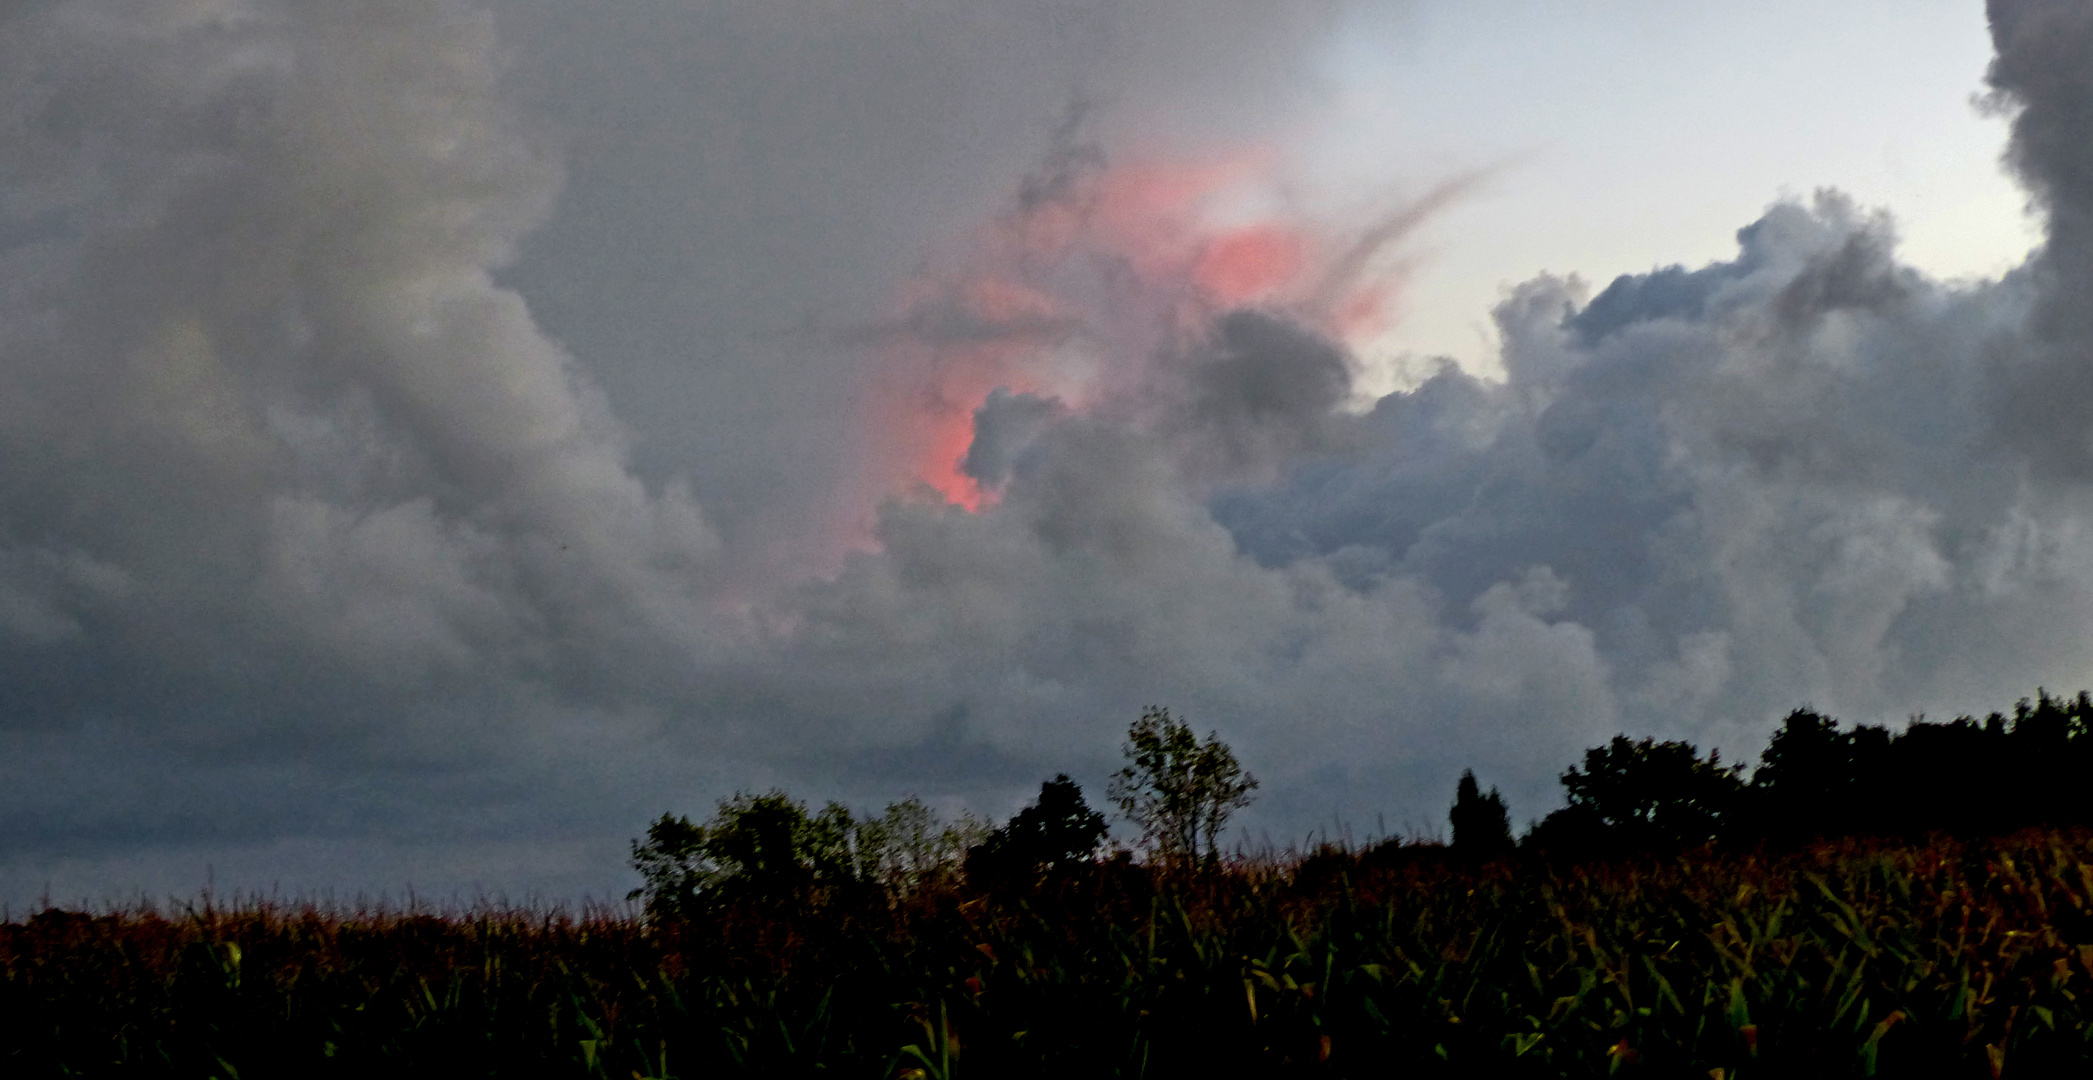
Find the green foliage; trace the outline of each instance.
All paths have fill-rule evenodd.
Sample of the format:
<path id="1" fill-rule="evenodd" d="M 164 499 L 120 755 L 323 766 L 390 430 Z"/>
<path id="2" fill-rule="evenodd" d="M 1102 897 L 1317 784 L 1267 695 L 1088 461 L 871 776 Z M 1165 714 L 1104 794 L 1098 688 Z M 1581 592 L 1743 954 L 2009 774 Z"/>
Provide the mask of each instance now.
<path id="1" fill-rule="evenodd" d="M 666 814 L 651 825 L 645 842 L 634 841 L 631 860 L 644 882 L 629 898 L 644 899 L 648 910 L 657 915 L 692 915 L 706 902 L 730 895 L 776 901 L 862 880 L 858 844 L 860 825 L 846 807 L 831 802 L 816 814 L 778 790 L 756 795 L 741 793 L 720 802 L 713 818 L 701 825 Z"/>
<path id="2" fill-rule="evenodd" d="M 1202 744 L 1187 723 L 1174 719 L 1166 708 L 1150 707 L 1129 728 L 1123 753 L 1129 762 L 1114 777 L 1108 792 L 1125 817 L 1141 830 L 1143 844 L 1164 863 L 1181 863 L 1199 858 L 1202 838 L 1209 862 L 1218 855 L 1218 835 L 1234 812 L 1250 804 L 1258 780 L 1243 770 L 1230 748 L 1211 732 Z"/>
<path id="3" fill-rule="evenodd" d="M 990 835 L 987 824 L 967 814 L 948 824 L 918 798 L 913 795 L 889 805 L 879 816 L 864 819 L 855 826 L 855 846 L 861 878 L 878 882 L 897 894 L 904 894 L 935 884 L 954 874 L 969 850 Z"/>
<path id="4" fill-rule="evenodd" d="M 834 801 L 814 813 L 779 790 L 761 794 L 739 793 L 720 802 L 713 817 L 700 825 L 683 816 L 665 814 L 650 825 L 645 839 L 633 841 L 631 863 L 644 882 L 627 897 L 643 901 L 649 915 L 659 919 L 690 918 L 735 900 L 816 902 L 840 892 L 871 889 L 899 897 L 956 876 L 969 848 L 979 844 L 989 833 L 987 825 L 966 814 L 948 824 L 914 795 L 888 805 L 879 815 L 859 818 Z"/>
<path id="5" fill-rule="evenodd" d="M 649 826 L 645 840 L 632 842 L 631 865 L 642 876 L 643 885 L 628 894 L 628 900 L 643 899 L 651 912 L 662 913 L 693 910 L 699 897 L 726 876 L 708 848 L 708 828 L 692 823 L 687 817 L 665 814 Z"/>
<path id="6" fill-rule="evenodd" d="M 1153 709 L 1133 728 L 1115 794 L 1150 834 L 1154 863 L 1093 859 L 1102 822 L 1064 775 L 996 835 L 1036 860 L 1023 888 L 989 887 L 955 872 L 960 853 L 992 836 L 971 818 L 947 825 L 915 798 L 861 820 L 834 803 L 815 813 L 780 792 L 734 796 L 703 823 L 664 814 L 632 848 L 648 915 L 475 909 L 441 914 L 269 906 L 89 914 L 52 910 L 0 928 L 0 1076 L 691 1077 L 1405 1076 L 2030 1077 L 2085 1074 L 2093 1045 L 2093 832 L 2051 830 L 2004 837 L 1760 845 L 1753 830 L 1779 807 L 1847 826 L 1883 806 L 1992 824 L 2088 813 L 2079 780 L 2093 751 L 2093 700 L 2042 697 L 2004 717 L 1846 731 L 1812 712 L 1790 715 L 1751 781 L 1687 744 L 1615 739 L 1563 774 L 1572 805 L 1531 835 L 1606 837 L 1587 861 L 1471 857 L 1506 835 L 1503 801 L 1465 774 L 1455 796 L 1455 847 L 1387 845 L 1173 872 L 1255 788 L 1224 745 Z M 1915 797 L 1880 780 L 1923 777 Z"/>
<path id="7" fill-rule="evenodd" d="M 739 794 L 721 803 L 717 814 L 708 827 L 707 850 L 726 873 L 726 881 L 748 889 L 755 895 L 770 898 L 789 896 L 816 885 L 835 884 L 856 879 L 853 846 L 855 820 L 847 808 L 831 801 L 815 814 L 780 791 L 757 795 Z"/>

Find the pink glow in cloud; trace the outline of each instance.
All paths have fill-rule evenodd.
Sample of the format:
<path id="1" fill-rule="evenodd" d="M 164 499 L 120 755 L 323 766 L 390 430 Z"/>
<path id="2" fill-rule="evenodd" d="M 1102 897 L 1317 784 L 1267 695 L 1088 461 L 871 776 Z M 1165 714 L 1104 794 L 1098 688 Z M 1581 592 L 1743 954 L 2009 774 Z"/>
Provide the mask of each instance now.
<path id="1" fill-rule="evenodd" d="M 1387 329 L 1401 284 L 1396 276 L 1369 272 L 1369 258 L 1446 200 L 1440 194 L 1394 218 L 1348 236 L 1270 209 L 1279 163 L 1270 151 L 1251 147 L 1190 161 L 1153 159 L 1084 169 L 1010 216 L 976 230 L 905 286 L 883 340 L 884 363 L 867 411 L 866 457 L 883 475 L 869 479 L 879 496 L 914 489 L 975 512 L 995 499 L 960 467 L 974 436 L 974 412 L 996 387 L 1050 396 L 1077 410 L 1140 383 L 1140 373 L 1206 332 L 1219 314 L 1248 305 L 1273 310 L 1339 340 L 1362 340 Z"/>

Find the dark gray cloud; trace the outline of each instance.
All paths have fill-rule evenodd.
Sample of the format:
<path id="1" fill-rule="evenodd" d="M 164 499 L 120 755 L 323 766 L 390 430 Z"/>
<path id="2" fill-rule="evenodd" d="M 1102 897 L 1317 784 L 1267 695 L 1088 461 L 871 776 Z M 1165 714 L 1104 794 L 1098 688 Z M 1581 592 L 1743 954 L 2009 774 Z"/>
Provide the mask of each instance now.
<path id="1" fill-rule="evenodd" d="M 2061 2 L 1994 3 L 1997 104 L 2015 115 L 2011 162 L 2048 218 L 2047 245 L 2002 281 L 1939 283 L 1897 262 L 1893 223 L 1833 193 L 1776 205 L 1740 231 L 1734 260 L 1586 284 L 1546 275 L 1513 288 L 1497 311 L 1503 379 L 1443 368 L 1416 387 L 1359 403 L 1340 297 L 1441 193 L 1328 244 L 1324 280 L 1297 291 L 1202 284 L 1204 248 L 1127 215 L 1138 144 L 1241 139 L 1294 107 L 1325 4 L 628 3 L 580 14 L 572 5 L 463 3 L 72 0 L 0 8 L 0 827 L 0 893 L 198 886 L 206 862 L 228 883 L 615 892 L 624 840 L 660 810 L 769 785 L 872 805 L 908 793 L 1000 814 L 1055 771 L 1100 781 L 1140 706 L 1162 703 L 1223 734 L 1267 784 L 1250 826 L 1283 841 L 1329 823 L 1435 828 L 1459 769 L 1472 767 L 1535 815 L 1576 750 L 1623 728 L 1753 750 L 1778 714 L 1804 701 L 1861 720 L 1976 707 L 2093 681 L 2077 628 L 2093 615 L 2085 382 L 2093 169 L 2085 169 L 2093 16 Z M 945 464 L 981 488 L 977 511 L 867 482 L 926 423 L 961 433 Z"/>
<path id="2" fill-rule="evenodd" d="M 1234 471 L 1286 461 L 1325 446 L 1338 408 L 1351 394 L 1351 374 L 1342 348 L 1284 320 L 1252 310 L 1234 310 L 1220 317 L 1183 378 L 1181 424 L 1207 441 L 1218 466 Z"/>
<path id="3" fill-rule="evenodd" d="M 972 435 L 966 455 L 960 462 L 961 471 L 985 487 L 1000 488 L 1007 480 L 1023 454 L 1046 428 L 1065 412 L 1065 407 L 1054 399 L 1031 393 L 1015 393 L 1000 387 L 992 391 L 975 414 Z"/>
<path id="4" fill-rule="evenodd" d="M 2081 61 L 2093 47 L 2093 21 L 2074 4 L 2046 2 L 1988 3 L 1987 8 L 1998 53 L 1988 76 L 1995 106 L 2014 115 L 2007 162 L 2046 217 L 2046 241 L 2025 270 L 2038 280 L 2039 296 L 2030 335 L 2037 347 L 2026 350 L 2008 373 L 1996 413 L 2002 430 L 2043 472 L 2081 481 L 2093 477 L 2093 437 L 2079 405 L 2093 390 L 2093 318 L 2086 301 L 2093 293 L 2093 150 L 2086 139 L 2093 134 L 2093 79 Z"/>

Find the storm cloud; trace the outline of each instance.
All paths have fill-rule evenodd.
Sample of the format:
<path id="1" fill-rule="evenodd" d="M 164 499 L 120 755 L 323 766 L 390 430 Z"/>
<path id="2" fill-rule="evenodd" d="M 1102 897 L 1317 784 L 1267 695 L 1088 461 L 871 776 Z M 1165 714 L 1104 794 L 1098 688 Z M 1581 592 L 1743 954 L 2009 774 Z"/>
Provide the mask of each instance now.
<path id="1" fill-rule="evenodd" d="M 1581 748 L 1624 729 L 1753 753 L 1780 714 L 1802 703 L 1860 721 L 1974 709 L 2092 682 L 2093 428 L 2084 410 L 2093 362 L 2093 12 L 2050 0 L 1995 1 L 1991 107 L 2012 117 L 2011 165 L 2046 220 L 2044 247 L 2001 280 L 1940 282 L 1898 262 L 1894 221 L 1833 191 L 1771 205 L 1726 260 L 1591 283 L 1546 275 L 1511 288 L 1496 311 L 1501 373 L 1441 366 L 1413 386 L 1371 398 L 1354 341 L 1389 310 L 1407 230 L 1467 182 L 1348 221 L 1312 222 L 1266 192 L 1270 154 L 1246 134 L 1294 86 L 1329 5 L 1052 5 L 631 4 L 586 20 L 563 4 L 69 0 L 0 8 L 0 828 L 4 894 L 196 887 L 208 863 L 230 884 L 615 893 L 624 841 L 658 812 L 769 785 L 870 806 L 907 794 L 1001 815 L 1053 772 L 1101 779 L 1141 706 L 1161 703 L 1222 734 L 1266 785 L 1243 835 L 1289 842 L 1314 827 L 1435 828 L 1461 768 L 1503 788 L 1522 818 L 1551 807 L 1555 773 Z M 592 69 L 515 66 L 554 38 L 596 58 L 660 28 L 626 66 L 663 96 L 658 113 L 590 115 Z M 694 233 L 618 233 L 646 216 L 591 213 L 617 199 L 696 199 Z M 916 161 L 969 154 L 971 182 L 839 186 L 837 169 L 905 176 Z M 594 245 L 668 245 L 659 279 L 587 275 Z M 1173 149 L 1139 137 L 1177 101 L 1198 102 Z"/>

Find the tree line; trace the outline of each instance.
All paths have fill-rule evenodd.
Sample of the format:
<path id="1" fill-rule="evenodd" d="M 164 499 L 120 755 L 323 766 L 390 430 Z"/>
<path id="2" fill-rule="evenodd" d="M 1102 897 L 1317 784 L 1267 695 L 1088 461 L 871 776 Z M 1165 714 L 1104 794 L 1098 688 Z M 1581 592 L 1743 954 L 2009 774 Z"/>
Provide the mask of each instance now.
<path id="1" fill-rule="evenodd" d="M 1023 887 L 1096 865 L 1109 832 L 1105 813 L 1088 806 L 1079 785 L 1062 773 L 1043 783 L 1037 798 L 1000 827 L 966 813 L 948 823 L 914 795 L 889 805 L 877 815 L 860 816 L 835 801 L 815 811 L 781 791 L 737 794 L 721 803 L 705 823 L 666 813 L 632 844 L 632 863 L 644 882 L 633 894 L 653 916 L 684 917 L 737 903 L 803 896 L 809 893 L 910 895 L 931 886 L 962 881 L 984 890 Z M 1220 855 L 1219 838 L 1232 814 L 1250 804 L 1258 782 L 1213 731 L 1201 741 L 1189 724 L 1160 707 L 1149 707 L 1129 728 L 1122 750 L 1126 763 L 1111 779 L 1107 797 L 1139 835 L 1134 847 L 1118 848 L 1112 858 L 1129 864 L 1137 848 L 1159 866 L 1215 865 Z"/>
<path id="2" fill-rule="evenodd" d="M 2093 798 L 2083 785 L 2093 766 L 2093 697 L 2055 697 L 2040 691 L 2006 712 L 1933 723 L 1917 716 L 1900 732 L 1879 724 L 1842 728 L 1838 721 L 1805 707 L 1787 714 L 1751 770 L 1684 742 L 1617 736 L 1560 774 L 1566 805 L 1535 824 L 1514 844 L 1501 798 L 1480 793 L 1471 773 L 1464 776 L 1451 813 L 1454 850 L 1484 858 L 1520 849 L 1575 859 L 1678 849 L 1707 843 L 1793 845 L 1824 838 L 1863 836 L 1917 839 L 1936 832 L 1964 836 L 1999 835 L 2029 826 L 2093 826 Z"/>
<path id="3" fill-rule="evenodd" d="M 1470 863 L 1517 855 L 1577 861 L 1704 846 L 1795 845 L 1826 837 L 1994 836 L 2030 826 L 2093 826 L 2093 798 L 2081 785 L 2093 772 L 2093 696 L 2055 697 L 2040 691 L 2006 712 L 1934 723 L 1917 716 L 1900 732 L 1878 724 L 1848 727 L 1805 706 L 1786 715 L 1752 769 L 1684 741 L 1616 736 L 1560 773 L 1566 804 L 1515 836 L 1505 799 L 1464 771 L 1450 809 L 1451 843 L 1390 841 L 1374 847 L 1368 857 L 1449 857 Z M 1079 785 L 1062 773 L 1043 783 L 1036 799 L 1000 826 L 965 813 L 948 822 L 913 795 L 864 817 L 833 801 L 816 811 L 780 791 L 735 794 L 704 822 L 665 813 L 631 849 L 644 884 L 632 894 L 654 915 L 687 914 L 723 903 L 801 895 L 813 890 L 909 895 L 932 885 L 964 883 L 982 889 L 1024 887 L 1100 865 L 1108 835 L 1107 816 L 1087 803 Z M 1220 837 L 1233 813 L 1249 805 L 1259 784 L 1213 731 L 1203 739 L 1165 708 L 1150 707 L 1128 728 L 1123 765 L 1108 785 L 1108 801 L 1136 834 L 1132 844 L 1112 849 L 1110 860 L 1129 864 L 1137 853 L 1159 867 L 1212 867 L 1221 857 Z"/>

